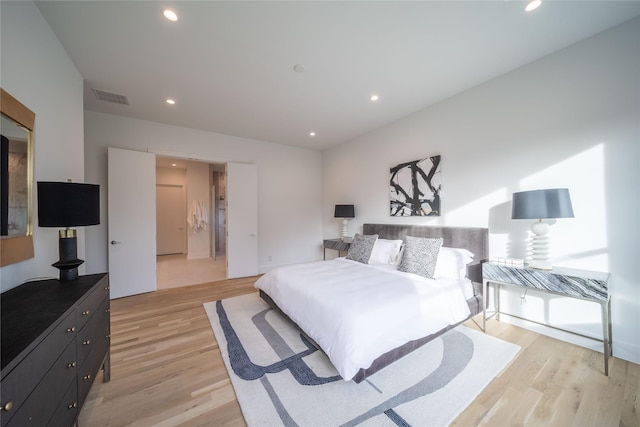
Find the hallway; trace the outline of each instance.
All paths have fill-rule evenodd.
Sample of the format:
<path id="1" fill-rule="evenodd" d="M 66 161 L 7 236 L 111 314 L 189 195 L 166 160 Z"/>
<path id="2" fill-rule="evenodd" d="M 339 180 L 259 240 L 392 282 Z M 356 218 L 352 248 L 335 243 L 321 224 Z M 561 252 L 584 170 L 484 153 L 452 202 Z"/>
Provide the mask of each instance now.
<path id="1" fill-rule="evenodd" d="M 186 254 L 177 254 L 173 255 L 167 255 L 157 256 L 156 273 L 157 271 L 157 289 L 160 290 L 222 280 L 226 280 L 226 260 L 224 255 L 217 257 L 217 261 L 210 258 L 188 260 Z"/>

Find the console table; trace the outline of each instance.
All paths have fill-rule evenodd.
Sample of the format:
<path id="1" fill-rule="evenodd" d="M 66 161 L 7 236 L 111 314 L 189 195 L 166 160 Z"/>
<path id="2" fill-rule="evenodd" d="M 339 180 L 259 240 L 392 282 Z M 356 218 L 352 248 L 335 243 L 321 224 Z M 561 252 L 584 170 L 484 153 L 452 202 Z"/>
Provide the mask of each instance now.
<path id="1" fill-rule="evenodd" d="M 330 249 L 337 250 L 339 255 L 343 252 L 347 252 L 350 247 L 350 242 L 346 242 L 339 238 L 335 238 L 333 239 L 325 239 L 323 242 L 323 259 L 326 260 L 326 249 Z"/>
<path id="2" fill-rule="evenodd" d="M 494 301 L 495 311 L 489 315 L 487 311 L 487 300 L 485 299 L 483 306 L 483 331 L 486 327 L 486 320 L 495 316 L 498 321 L 500 317 L 500 287 L 504 285 L 536 290 L 563 297 L 580 299 L 600 304 L 601 308 L 603 331 L 603 339 L 599 339 L 544 323 L 507 313 L 502 313 L 510 316 L 602 342 L 604 346 L 604 373 L 608 376 L 608 361 L 612 351 L 611 305 L 608 290 L 609 274 L 589 271 L 565 268 L 555 268 L 551 270 L 542 270 L 491 263 L 483 263 L 482 267 L 483 273 L 483 294 L 486 299 L 488 287 L 494 284 Z"/>
<path id="3" fill-rule="evenodd" d="M 63 282 L 55 279 L 28 282 L 1 294 L 1 395 L 0 420 L 1 426 L 70 426 L 74 424 L 98 371 L 103 367 L 103 381 L 107 382 L 110 378 L 110 307 L 108 274 L 82 275 L 75 280 Z"/>

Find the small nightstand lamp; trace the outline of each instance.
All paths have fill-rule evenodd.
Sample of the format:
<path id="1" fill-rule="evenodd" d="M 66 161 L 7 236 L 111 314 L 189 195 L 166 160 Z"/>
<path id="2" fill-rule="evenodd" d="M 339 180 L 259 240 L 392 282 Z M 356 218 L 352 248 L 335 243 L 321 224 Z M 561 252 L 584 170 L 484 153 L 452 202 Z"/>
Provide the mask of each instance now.
<path id="1" fill-rule="evenodd" d="M 60 259 L 52 265 L 60 270 L 60 281 L 74 281 L 78 276 L 78 268 L 84 261 L 77 258 L 77 231 L 68 227 L 95 225 L 100 224 L 99 185 L 65 182 L 37 182 L 38 214 L 38 226 L 43 227 L 67 227 L 59 232 L 59 253 Z"/>
<path id="2" fill-rule="evenodd" d="M 354 205 L 335 205 L 335 209 L 334 216 L 336 218 L 343 218 L 342 225 L 342 232 L 341 236 L 344 241 L 347 236 L 348 230 L 348 218 L 355 218 L 354 209 Z"/>
<path id="3" fill-rule="evenodd" d="M 549 253 L 549 224 L 542 222 L 542 219 L 569 218 L 574 218 L 572 206 L 568 189 L 546 189 L 542 190 L 536 190 L 513 193 L 512 215 L 512 219 L 539 219 L 531 227 L 531 231 L 535 234 L 532 238 L 532 259 L 528 265 L 531 268 L 546 270 L 551 270 L 552 268 L 548 255 Z"/>

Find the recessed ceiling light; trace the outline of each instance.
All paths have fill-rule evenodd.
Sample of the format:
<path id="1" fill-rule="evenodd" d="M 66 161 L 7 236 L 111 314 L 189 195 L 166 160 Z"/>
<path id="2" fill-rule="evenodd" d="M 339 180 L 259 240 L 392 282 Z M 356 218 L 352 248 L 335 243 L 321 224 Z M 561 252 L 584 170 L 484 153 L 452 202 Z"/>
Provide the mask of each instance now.
<path id="1" fill-rule="evenodd" d="M 534 11 L 535 10 L 541 5 L 542 1 L 543 0 L 530 0 L 525 7 L 525 11 L 528 12 Z"/>
<path id="2" fill-rule="evenodd" d="M 313 137 L 316 136 L 316 132 L 312 131 L 310 133 L 309 131 L 309 136 Z"/>
<path id="3" fill-rule="evenodd" d="M 170 9 L 165 9 L 163 12 L 164 17 L 170 21 L 174 22 L 178 20 L 177 14 L 172 10 Z"/>
<path id="4" fill-rule="evenodd" d="M 178 165 L 176 163 L 172 163 L 171 166 L 175 167 Z"/>
<path id="5" fill-rule="evenodd" d="M 293 68 L 297 73 L 302 73 L 306 70 L 305 69 L 304 65 L 300 64 L 295 64 Z"/>
<path id="6" fill-rule="evenodd" d="M 171 105 L 175 105 L 176 104 L 175 100 L 171 99 L 166 99 L 166 103 Z"/>
<path id="7" fill-rule="evenodd" d="M 379 96 L 375 94 L 371 96 L 370 99 L 370 100 L 374 102 L 379 100 Z"/>

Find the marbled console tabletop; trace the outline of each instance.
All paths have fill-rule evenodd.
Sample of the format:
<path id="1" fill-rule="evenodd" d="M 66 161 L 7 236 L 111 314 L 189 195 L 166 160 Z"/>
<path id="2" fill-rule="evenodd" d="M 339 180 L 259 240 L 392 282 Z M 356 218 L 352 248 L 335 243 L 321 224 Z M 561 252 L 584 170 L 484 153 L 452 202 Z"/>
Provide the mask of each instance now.
<path id="1" fill-rule="evenodd" d="M 494 299 L 495 311 L 487 316 L 487 299 L 483 305 L 483 329 L 486 329 L 486 320 L 494 316 L 499 320 L 500 314 L 500 286 L 505 285 L 537 290 L 565 297 L 576 298 L 599 303 L 601 307 L 603 331 L 603 336 L 602 340 L 528 319 L 507 313 L 503 314 L 551 327 L 560 330 L 604 342 L 604 373 L 608 376 L 608 360 L 612 352 L 611 308 L 608 287 L 609 274 L 605 273 L 565 268 L 555 268 L 551 270 L 541 270 L 490 263 L 483 263 L 483 294 L 486 298 L 489 285 L 494 284 Z"/>

